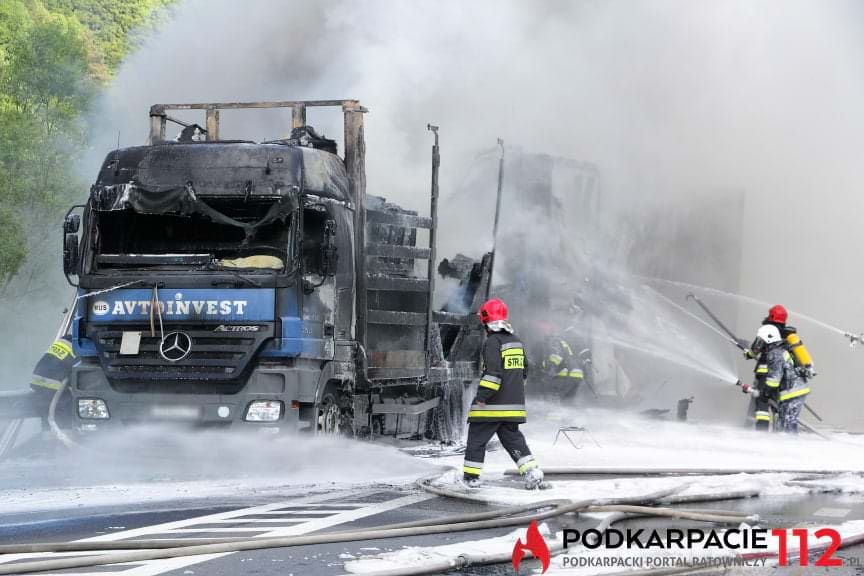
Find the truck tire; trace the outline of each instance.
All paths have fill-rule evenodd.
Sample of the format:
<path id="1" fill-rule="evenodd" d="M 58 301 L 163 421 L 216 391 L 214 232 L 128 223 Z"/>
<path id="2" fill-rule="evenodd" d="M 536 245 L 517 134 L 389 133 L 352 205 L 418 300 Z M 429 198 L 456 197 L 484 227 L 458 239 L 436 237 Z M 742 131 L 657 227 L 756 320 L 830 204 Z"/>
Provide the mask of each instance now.
<path id="1" fill-rule="evenodd" d="M 353 422 L 353 411 L 347 395 L 341 392 L 334 386 L 328 386 L 318 406 L 317 413 L 317 433 L 329 436 L 354 437 Z"/>

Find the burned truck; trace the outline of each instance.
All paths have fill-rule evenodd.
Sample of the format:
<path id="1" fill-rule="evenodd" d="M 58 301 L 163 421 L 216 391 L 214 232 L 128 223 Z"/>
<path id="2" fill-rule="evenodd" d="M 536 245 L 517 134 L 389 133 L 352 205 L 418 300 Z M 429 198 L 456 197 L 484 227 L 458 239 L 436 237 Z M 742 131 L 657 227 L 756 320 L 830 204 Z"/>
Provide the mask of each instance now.
<path id="1" fill-rule="evenodd" d="M 209 428 L 235 428 L 453 440 L 458 433 L 464 384 L 472 377 L 472 351 L 460 350 L 458 370 L 447 361 L 453 342 L 479 344 L 478 338 L 453 336 L 472 329 L 468 317 L 433 311 L 438 151 L 436 130 L 430 216 L 420 216 L 366 193 L 363 109 L 357 100 L 154 105 L 150 111 L 150 137 L 148 145 L 116 149 L 107 155 L 86 203 L 71 209 L 64 222 L 64 272 L 78 291 L 67 331 L 78 361 L 65 384 L 75 430 L 80 433 L 155 422 L 174 422 Z M 222 109 L 291 108 L 290 137 L 260 142 L 219 139 L 219 114 Z M 305 122 L 308 108 L 339 107 L 344 115 L 344 153 L 339 156 L 336 142 L 321 136 Z M 203 127 L 168 115 L 175 110 L 200 110 L 206 115 Z M 176 140 L 166 140 L 167 125 L 184 126 Z M 484 288 L 475 280 L 471 289 L 481 294 Z M 440 336 L 447 330 L 447 348 Z"/>

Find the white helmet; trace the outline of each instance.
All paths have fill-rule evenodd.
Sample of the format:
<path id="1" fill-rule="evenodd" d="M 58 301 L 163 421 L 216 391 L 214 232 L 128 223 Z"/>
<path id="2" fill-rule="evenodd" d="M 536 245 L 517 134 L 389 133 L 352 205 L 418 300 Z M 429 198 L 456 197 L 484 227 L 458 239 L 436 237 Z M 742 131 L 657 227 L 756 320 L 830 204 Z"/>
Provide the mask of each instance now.
<path id="1" fill-rule="evenodd" d="M 760 339 L 768 345 L 781 341 L 781 336 L 778 328 L 771 324 L 767 324 L 760 327 L 757 332 L 757 338 Z"/>

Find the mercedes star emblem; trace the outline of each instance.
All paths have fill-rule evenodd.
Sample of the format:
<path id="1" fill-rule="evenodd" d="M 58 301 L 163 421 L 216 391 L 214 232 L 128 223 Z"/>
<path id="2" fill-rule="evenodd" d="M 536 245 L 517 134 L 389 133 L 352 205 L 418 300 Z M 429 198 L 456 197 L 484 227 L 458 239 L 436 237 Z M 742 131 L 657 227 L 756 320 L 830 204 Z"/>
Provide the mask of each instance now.
<path id="1" fill-rule="evenodd" d="M 172 332 L 165 335 L 161 341 L 159 347 L 160 356 L 164 359 L 170 362 L 178 362 L 184 359 L 190 354 L 192 347 L 192 340 L 190 336 L 183 332 Z"/>

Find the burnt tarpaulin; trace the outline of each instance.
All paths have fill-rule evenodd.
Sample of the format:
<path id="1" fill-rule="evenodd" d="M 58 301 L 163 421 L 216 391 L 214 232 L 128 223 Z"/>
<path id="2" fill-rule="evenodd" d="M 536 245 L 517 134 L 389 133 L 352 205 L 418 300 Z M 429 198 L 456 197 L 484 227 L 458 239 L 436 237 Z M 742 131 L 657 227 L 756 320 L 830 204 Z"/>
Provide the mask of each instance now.
<path id="1" fill-rule="evenodd" d="M 341 201 L 350 201 L 348 177 L 343 160 L 330 152 L 307 146 L 292 146 L 285 143 L 257 144 L 219 141 L 215 142 L 167 143 L 151 146 L 132 147 L 113 151 L 107 156 L 99 173 L 97 185 L 106 187 L 123 185 L 132 182 L 145 190 L 160 191 L 182 187 L 185 182 L 193 182 L 197 194 L 205 198 L 235 196 L 239 194 L 250 197 L 275 197 L 292 188 L 298 188 L 304 192 Z"/>

